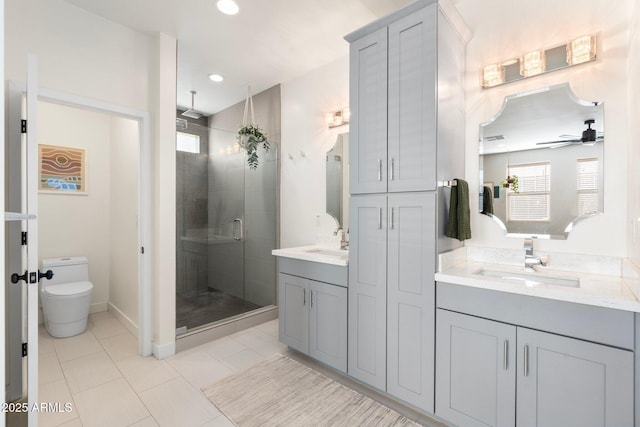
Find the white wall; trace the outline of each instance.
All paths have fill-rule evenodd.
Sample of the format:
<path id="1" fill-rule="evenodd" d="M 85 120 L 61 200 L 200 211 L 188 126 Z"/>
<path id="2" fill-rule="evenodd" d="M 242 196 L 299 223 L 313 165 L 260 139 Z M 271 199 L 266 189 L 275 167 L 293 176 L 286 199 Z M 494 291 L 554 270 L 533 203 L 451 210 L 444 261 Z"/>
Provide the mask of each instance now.
<path id="1" fill-rule="evenodd" d="M 110 270 L 110 231 L 111 225 L 109 212 L 110 194 L 110 118 L 105 115 L 43 102 L 38 102 L 38 143 L 42 144 L 85 149 L 86 164 L 87 195 L 47 194 L 42 192 L 39 196 L 39 259 L 75 256 L 87 256 L 89 263 L 89 279 L 94 285 L 91 312 L 106 310 L 109 297 Z"/>
<path id="2" fill-rule="evenodd" d="M 110 117 L 110 139 L 109 168 L 110 176 L 109 211 L 111 226 L 109 232 L 109 275 L 110 279 L 109 296 L 110 309 L 119 312 L 131 330 L 138 325 L 138 238 L 139 187 L 138 183 L 139 163 L 139 138 L 138 123 L 132 120 Z"/>
<path id="3" fill-rule="evenodd" d="M 156 347 L 162 349 L 162 355 L 172 354 L 175 338 L 175 106 L 176 66 L 176 39 L 162 34 L 148 34 L 137 32 L 85 11 L 62 0 L 11 0 L 5 3 L 5 79 L 24 82 L 26 73 L 26 52 L 39 55 L 39 86 L 114 104 L 123 107 L 150 112 L 155 127 L 152 131 L 154 188 L 154 195 L 145 195 L 154 199 L 154 236 L 148 236 L 147 261 L 153 268 L 152 275 L 154 324 L 152 328 Z"/>
<path id="4" fill-rule="evenodd" d="M 628 69 L 629 83 L 628 93 L 629 123 L 629 136 L 635 136 L 640 135 L 640 99 L 639 95 L 640 89 L 640 44 L 640 4 L 636 1 L 629 1 L 630 29 L 630 44 Z M 628 222 L 630 230 L 628 241 L 628 257 L 640 268 L 640 170 L 638 162 L 640 161 L 640 144 L 636 138 L 630 137 L 628 156 L 628 198 L 629 202 L 628 217 Z"/>
<path id="5" fill-rule="evenodd" d="M 282 84 L 282 131 L 281 154 L 282 159 L 280 192 L 281 230 L 281 247 L 288 247 L 314 244 L 319 234 L 328 234 L 336 226 L 325 214 L 326 185 L 325 181 L 326 167 L 326 154 L 336 142 L 338 134 L 348 132 L 349 125 L 329 129 L 325 120 L 325 113 L 343 109 L 349 105 L 349 74 L 348 49 L 345 41 L 345 57 L 301 77 Z M 316 214 L 321 214 L 321 219 L 317 218 Z M 302 158 L 301 151 L 307 156 Z"/>
<path id="6" fill-rule="evenodd" d="M 533 2 L 514 2 L 510 0 L 487 0 L 480 3 L 474 0 L 462 0 L 455 4 L 474 34 L 467 48 L 466 111 L 466 175 L 471 188 L 478 188 L 478 148 L 479 124 L 489 119 L 498 112 L 505 96 L 531 89 L 568 81 L 575 94 L 582 99 L 604 101 L 606 139 L 605 144 L 605 186 L 604 214 L 579 224 L 566 241 L 538 241 L 536 249 L 546 251 L 616 256 L 627 256 L 627 179 L 628 129 L 627 93 L 632 93 L 629 89 L 627 74 L 628 30 L 628 2 L 611 2 L 607 0 L 567 0 L 560 2 L 553 0 L 540 0 Z M 558 45 L 578 36 L 597 32 L 599 48 L 597 61 L 498 87 L 482 90 L 479 84 L 480 69 L 484 65 L 518 56 L 527 51 Z M 478 214 L 476 198 L 471 198 L 473 238 L 466 244 L 478 246 L 522 248 L 522 239 L 507 239 L 489 217 Z"/>

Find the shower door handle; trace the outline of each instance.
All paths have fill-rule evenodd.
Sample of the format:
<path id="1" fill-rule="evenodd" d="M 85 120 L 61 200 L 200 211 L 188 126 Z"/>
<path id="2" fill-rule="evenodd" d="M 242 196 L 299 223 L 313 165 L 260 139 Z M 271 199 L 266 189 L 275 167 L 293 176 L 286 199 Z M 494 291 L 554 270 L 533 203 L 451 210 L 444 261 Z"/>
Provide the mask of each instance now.
<path id="1" fill-rule="evenodd" d="M 242 219 L 238 218 L 237 217 L 234 221 L 233 236 L 234 240 L 239 241 L 243 239 L 243 223 Z M 236 224 L 239 225 L 239 233 L 236 233 Z"/>

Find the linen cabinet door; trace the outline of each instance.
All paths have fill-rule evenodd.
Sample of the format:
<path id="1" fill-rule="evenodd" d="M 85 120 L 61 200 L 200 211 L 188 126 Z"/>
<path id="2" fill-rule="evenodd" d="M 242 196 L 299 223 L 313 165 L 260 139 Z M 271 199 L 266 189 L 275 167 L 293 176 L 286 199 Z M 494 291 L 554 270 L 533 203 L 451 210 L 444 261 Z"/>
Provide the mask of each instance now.
<path id="1" fill-rule="evenodd" d="M 365 383 L 384 391 L 386 387 L 386 317 L 387 313 L 386 270 L 387 260 L 386 195 L 371 195 L 367 196 L 351 196 L 350 201 L 350 245 L 348 303 L 348 374 Z"/>
<path id="2" fill-rule="evenodd" d="M 309 280 L 300 277 L 279 273 L 279 340 L 290 347 L 307 354 L 309 353 L 309 310 L 308 305 L 309 289 Z"/>
<path id="3" fill-rule="evenodd" d="M 387 296 L 388 300 L 387 333 L 387 392 L 426 411 L 433 412 L 434 392 L 435 295 L 435 204 L 436 192 L 423 193 L 397 194 L 388 195 L 388 253 Z"/>
<path id="4" fill-rule="evenodd" d="M 540 426 L 586 427 L 593 426 L 634 426 L 634 357 L 633 352 L 575 339 L 518 327 L 518 357 L 523 363 L 518 369 L 517 382 L 517 427 Z"/>
<path id="5" fill-rule="evenodd" d="M 435 3 L 389 25 L 389 37 L 388 152 L 388 192 L 436 190 L 436 148 L 437 138 L 436 115 L 437 96 L 436 92 L 437 42 L 437 22 L 438 7 Z"/>
<path id="6" fill-rule="evenodd" d="M 349 149 L 350 163 L 350 190 L 351 194 L 376 193 L 382 193 L 387 191 L 387 54 L 387 28 L 385 27 L 352 43 L 350 47 L 350 108 L 351 112 Z"/>
<path id="7" fill-rule="evenodd" d="M 511 325 L 439 309 L 437 313 L 436 356 L 436 387 L 435 414 L 457 425 L 473 427 L 478 426 L 511 427 L 515 426 L 516 364 L 516 327 Z"/>
<path id="8" fill-rule="evenodd" d="M 346 373 L 347 367 L 347 288 L 310 280 L 310 355 L 324 363 Z"/>

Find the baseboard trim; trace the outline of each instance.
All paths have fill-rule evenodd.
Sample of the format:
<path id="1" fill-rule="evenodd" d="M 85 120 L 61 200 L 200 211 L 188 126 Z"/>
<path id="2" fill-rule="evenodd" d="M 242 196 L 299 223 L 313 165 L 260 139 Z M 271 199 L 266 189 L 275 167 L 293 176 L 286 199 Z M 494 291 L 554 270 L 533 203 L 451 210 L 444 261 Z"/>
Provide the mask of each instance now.
<path id="1" fill-rule="evenodd" d="M 156 343 L 153 343 L 153 354 L 156 358 L 160 360 L 173 356 L 176 352 L 176 345 L 175 341 L 170 343 L 160 345 Z"/>
<path id="2" fill-rule="evenodd" d="M 125 328 L 137 338 L 138 338 L 138 328 L 135 322 L 134 322 L 126 315 L 116 306 L 109 302 L 108 307 L 108 311 L 112 313 L 125 327 Z M 106 311 L 106 308 L 101 311 Z"/>

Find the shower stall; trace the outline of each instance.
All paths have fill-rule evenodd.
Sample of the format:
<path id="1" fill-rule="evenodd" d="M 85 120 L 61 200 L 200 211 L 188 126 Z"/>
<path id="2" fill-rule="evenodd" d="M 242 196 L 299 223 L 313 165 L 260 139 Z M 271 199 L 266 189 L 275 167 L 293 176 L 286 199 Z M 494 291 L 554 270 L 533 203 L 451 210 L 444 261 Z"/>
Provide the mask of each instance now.
<path id="1" fill-rule="evenodd" d="M 177 201 L 176 254 L 177 258 L 176 297 L 176 332 L 178 336 L 214 326 L 218 323 L 243 317 L 274 306 L 276 302 L 276 262 L 270 251 L 277 247 L 278 165 L 277 144 L 272 143 L 270 151 L 260 151 L 260 165 L 254 170 L 249 168 L 246 159 L 246 152 L 237 144 L 236 133 L 210 127 L 206 117 L 197 119 L 181 117 L 179 112 L 177 122 Z"/>

